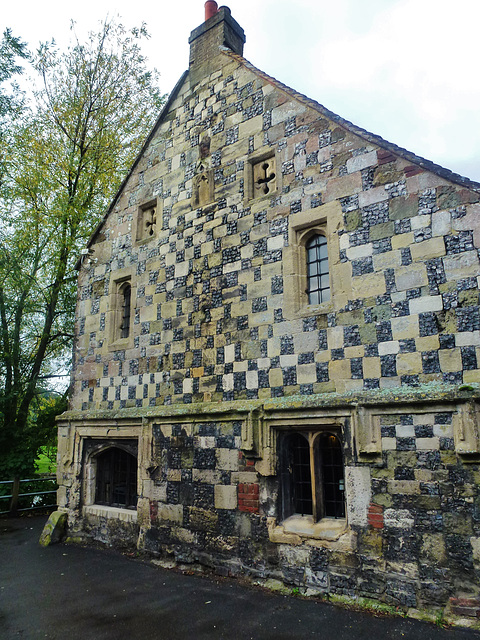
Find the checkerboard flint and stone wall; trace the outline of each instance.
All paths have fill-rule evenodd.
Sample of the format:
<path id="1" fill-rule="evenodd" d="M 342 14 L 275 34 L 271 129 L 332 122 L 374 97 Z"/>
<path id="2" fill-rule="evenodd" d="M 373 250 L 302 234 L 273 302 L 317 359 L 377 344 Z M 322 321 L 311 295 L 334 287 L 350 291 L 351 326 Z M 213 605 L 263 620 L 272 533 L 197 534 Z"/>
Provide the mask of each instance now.
<path id="1" fill-rule="evenodd" d="M 123 412 L 151 425 L 148 456 L 140 455 L 139 545 L 152 552 L 172 554 L 178 562 L 200 561 L 226 572 L 279 577 L 288 583 L 336 593 L 366 595 L 404 606 L 443 605 L 450 595 L 475 591 L 480 559 L 479 464 L 465 464 L 455 451 L 452 422 L 456 409 L 426 413 L 423 401 L 460 388 L 475 390 L 480 380 L 480 308 L 479 303 L 480 197 L 472 184 L 380 143 L 305 98 L 288 91 L 229 52 L 219 53 L 217 69 L 191 88 L 187 77 L 176 93 L 80 267 L 71 415 L 118 425 Z M 264 403 L 284 399 L 337 399 L 374 393 L 390 407 L 380 419 L 382 451 L 370 461 L 349 449 L 345 462 L 366 480 L 369 505 L 352 525 L 346 546 L 316 540 L 272 543 L 266 518 L 276 518 L 277 478 L 256 472 L 258 459 L 241 450 L 241 419 L 199 421 L 203 406 L 221 405 L 227 415 L 231 401 Z M 320 308 L 310 308 L 305 299 L 292 306 L 285 261 L 296 263 L 291 221 L 304 220 L 321 220 L 328 239 L 332 300 Z M 116 349 L 109 336 L 116 277 L 128 273 L 134 289 L 132 336 L 129 343 Z M 253 162 L 265 152 L 275 157 L 277 191 L 257 198 L 249 192 Z M 144 204 L 157 201 L 156 233 L 147 241 L 136 241 L 136 219 Z M 416 389 L 419 411 L 391 413 L 397 390 Z M 204 172 L 214 179 L 212 202 L 194 208 L 196 179 Z M 184 406 L 182 424 L 164 424 L 162 412 L 176 406 Z M 70 486 L 67 455 L 61 482 Z M 196 419 L 188 420 L 188 405 Z"/>
<path id="2" fill-rule="evenodd" d="M 480 236 L 478 194 L 414 166 L 339 127 L 300 102 L 295 101 L 228 59 L 225 67 L 191 92 L 185 84 L 150 144 L 92 247 L 95 260 L 80 271 L 74 377 L 74 408 L 85 410 L 159 406 L 165 404 L 278 397 L 285 395 L 386 388 L 440 381 L 457 384 L 479 382 L 480 316 L 478 281 Z M 326 312 L 317 314 L 307 309 L 304 317 L 285 317 L 283 257 L 289 242 L 289 216 L 314 210 L 334 201 L 339 203 L 342 213 L 328 229 L 334 300 Z M 131 348 L 109 351 L 107 319 L 115 271 L 130 267 L 137 285 Z M 275 150 L 283 187 L 275 196 L 249 200 L 245 194 L 245 177 L 250 153 L 267 148 Z M 199 158 L 199 144 L 204 137 L 210 137 L 210 162 L 215 174 L 215 203 L 203 208 L 191 208 L 192 184 Z M 159 197 L 157 233 L 150 242 L 136 244 L 133 234 L 134 220 L 141 204 Z"/>

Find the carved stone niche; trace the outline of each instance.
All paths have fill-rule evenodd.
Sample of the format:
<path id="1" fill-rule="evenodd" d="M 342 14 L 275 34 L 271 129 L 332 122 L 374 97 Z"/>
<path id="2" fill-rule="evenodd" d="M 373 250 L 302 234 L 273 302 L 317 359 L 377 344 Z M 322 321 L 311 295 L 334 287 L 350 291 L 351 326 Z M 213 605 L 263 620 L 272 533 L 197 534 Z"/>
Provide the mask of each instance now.
<path id="1" fill-rule="evenodd" d="M 156 199 L 151 201 L 140 206 L 138 211 L 135 238 L 137 242 L 143 242 L 152 239 L 156 236 L 157 231 L 160 221 L 159 217 L 158 204 Z"/>
<path id="2" fill-rule="evenodd" d="M 193 203 L 193 208 L 203 207 L 213 202 L 214 200 L 214 173 L 213 169 L 207 169 L 202 166 L 200 172 L 194 177 L 193 184 L 193 193 L 192 197 Z"/>
<path id="3" fill-rule="evenodd" d="M 456 453 L 463 457 L 465 461 L 477 462 L 480 458 L 480 404 L 472 400 L 457 405 L 457 412 L 453 417 L 453 422 L 455 449 Z"/>

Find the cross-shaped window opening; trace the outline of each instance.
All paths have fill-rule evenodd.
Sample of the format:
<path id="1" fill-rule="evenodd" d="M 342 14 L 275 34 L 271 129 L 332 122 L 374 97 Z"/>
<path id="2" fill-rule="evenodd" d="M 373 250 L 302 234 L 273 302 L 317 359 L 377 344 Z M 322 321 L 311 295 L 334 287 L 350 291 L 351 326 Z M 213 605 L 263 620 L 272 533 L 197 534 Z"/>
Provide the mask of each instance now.
<path id="1" fill-rule="evenodd" d="M 262 194 L 266 195 L 276 190 L 276 184 L 275 161 L 274 157 L 259 162 L 254 165 L 254 180 L 255 190 L 261 191 Z"/>

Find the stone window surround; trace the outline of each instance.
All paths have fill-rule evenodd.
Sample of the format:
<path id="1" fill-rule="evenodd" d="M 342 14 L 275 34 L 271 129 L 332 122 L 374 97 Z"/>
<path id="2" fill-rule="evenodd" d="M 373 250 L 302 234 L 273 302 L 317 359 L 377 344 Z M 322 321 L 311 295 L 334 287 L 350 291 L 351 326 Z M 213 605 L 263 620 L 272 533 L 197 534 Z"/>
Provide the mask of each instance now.
<path id="1" fill-rule="evenodd" d="M 332 227 L 333 217 L 339 214 L 340 203 L 332 202 L 310 210 L 290 215 L 289 220 L 289 245 L 285 248 L 284 271 L 284 305 L 285 317 L 292 319 L 312 315 L 326 314 L 333 311 L 336 285 L 336 279 L 333 267 L 336 243 L 333 238 Z M 330 300 L 314 305 L 308 303 L 307 257 L 306 244 L 313 235 L 321 235 L 326 236 L 329 262 L 330 290 Z"/>
<path id="2" fill-rule="evenodd" d="M 281 193 L 282 186 L 281 181 L 282 174 L 278 169 L 280 165 L 278 155 L 275 151 L 275 149 L 265 149 L 253 153 L 248 157 L 245 163 L 244 175 L 245 183 L 245 204 L 252 200 L 259 201 L 273 197 Z M 275 190 L 263 195 L 256 196 L 254 186 L 254 166 L 266 160 L 269 160 L 273 158 L 275 162 L 275 176 L 276 186 Z"/>
<path id="3" fill-rule="evenodd" d="M 82 500 L 83 512 L 95 515 L 104 515 L 107 517 L 120 517 L 120 519 L 126 519 L 120 514 L 127 513 L 136 513 L 136 509 L 118 507 L 114 507 L 107 505 L 98 505 L 95 503 L 97 459 L 100 454 L 113 447 L 121 449 L 132 455 L 136 455 L 132 447 L 127 445 L 127 437 L 113 438 L 103 437 L 93 437 L 87 439 L 95 441 L 96 446 L 92 447 L 90 451 L 84 451 L 84 459 L 82 485 Z M 140 467 L 137 453 L 137 485 L 139 486 L 138 472 Z M 83 449 L 85 449 L 85 438 L 82 438 Z M 131 443 L 132 438 L 128 436 L 128 443 Z"/>
<path id="4" fill-rule="evenodd" d="M 161 200 L 158 198 L 152 198 L 139 206 L 138 209 L 137 214 L 134 219 L 133 237 L 136 245 L 144 244 L 156 238 L 158 234 L 158 230 L 161 229 Z M 144 222 L 143 218 L 146 211 L 149 210 L 155 206 L 156 213 L 155 232 L 150 236 L 145 236 L 143 232 L 144 230 Z"/>
<path id="5" fill-rule="evenodd" d="M 107 335 L 108 347 L 109 351 L 115 351 L 132 348 L 134 343 L 133 338 L 134 317 L 136 301 L 136 285 L 133 276 L 135 271 L 130 267 L 115 271 L 110 281 L 108 305 L 108 310 L 106 315 Z M 129 337 L 121 338 L 121 323 L 123 310 L 122 307 L 123 298 L 121 290 L 124 283 L 129 283 L 131 287 L 130 329 Z"/>

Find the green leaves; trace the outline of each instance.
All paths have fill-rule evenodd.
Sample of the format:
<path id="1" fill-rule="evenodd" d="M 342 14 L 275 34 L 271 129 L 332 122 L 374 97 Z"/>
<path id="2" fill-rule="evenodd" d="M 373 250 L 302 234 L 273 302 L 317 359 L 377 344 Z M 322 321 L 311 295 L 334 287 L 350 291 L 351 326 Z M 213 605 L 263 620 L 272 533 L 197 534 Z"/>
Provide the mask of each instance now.
<path id="1" fill-rule="evenodd" d="M 42 85 L 30 104 L 17 113 L 0 141 L 0 156 L 4 170 L 0 183 L 0 440 L 12 442 L 11 454 L 28 431 L 41 380 L 50 375 L 71 350 L 76 292 L 76 275 L 74 267 L 81 249 L 102 217 L 155 121 L 164 99 L 156 85 L 158 73 L 148 69 L 140 47 L 142 38 L 149 37 L 144 26 L 129 31 L 116 21 L 105 21 L 97 33 L 90 33 L 85 42 L 79 41 L 72 26 L 73 41 L 67 51 L 59 51 L 52 42 L 41 45 L 33 61 L 33 68 Z M 10 54 L 26 56 L 24 45 L 8 33 L 8 54 L 4 61 L 8 77 L 19 70 Z M 2 78 L 2 50 L 0 45 L 0 83 Z"/>

